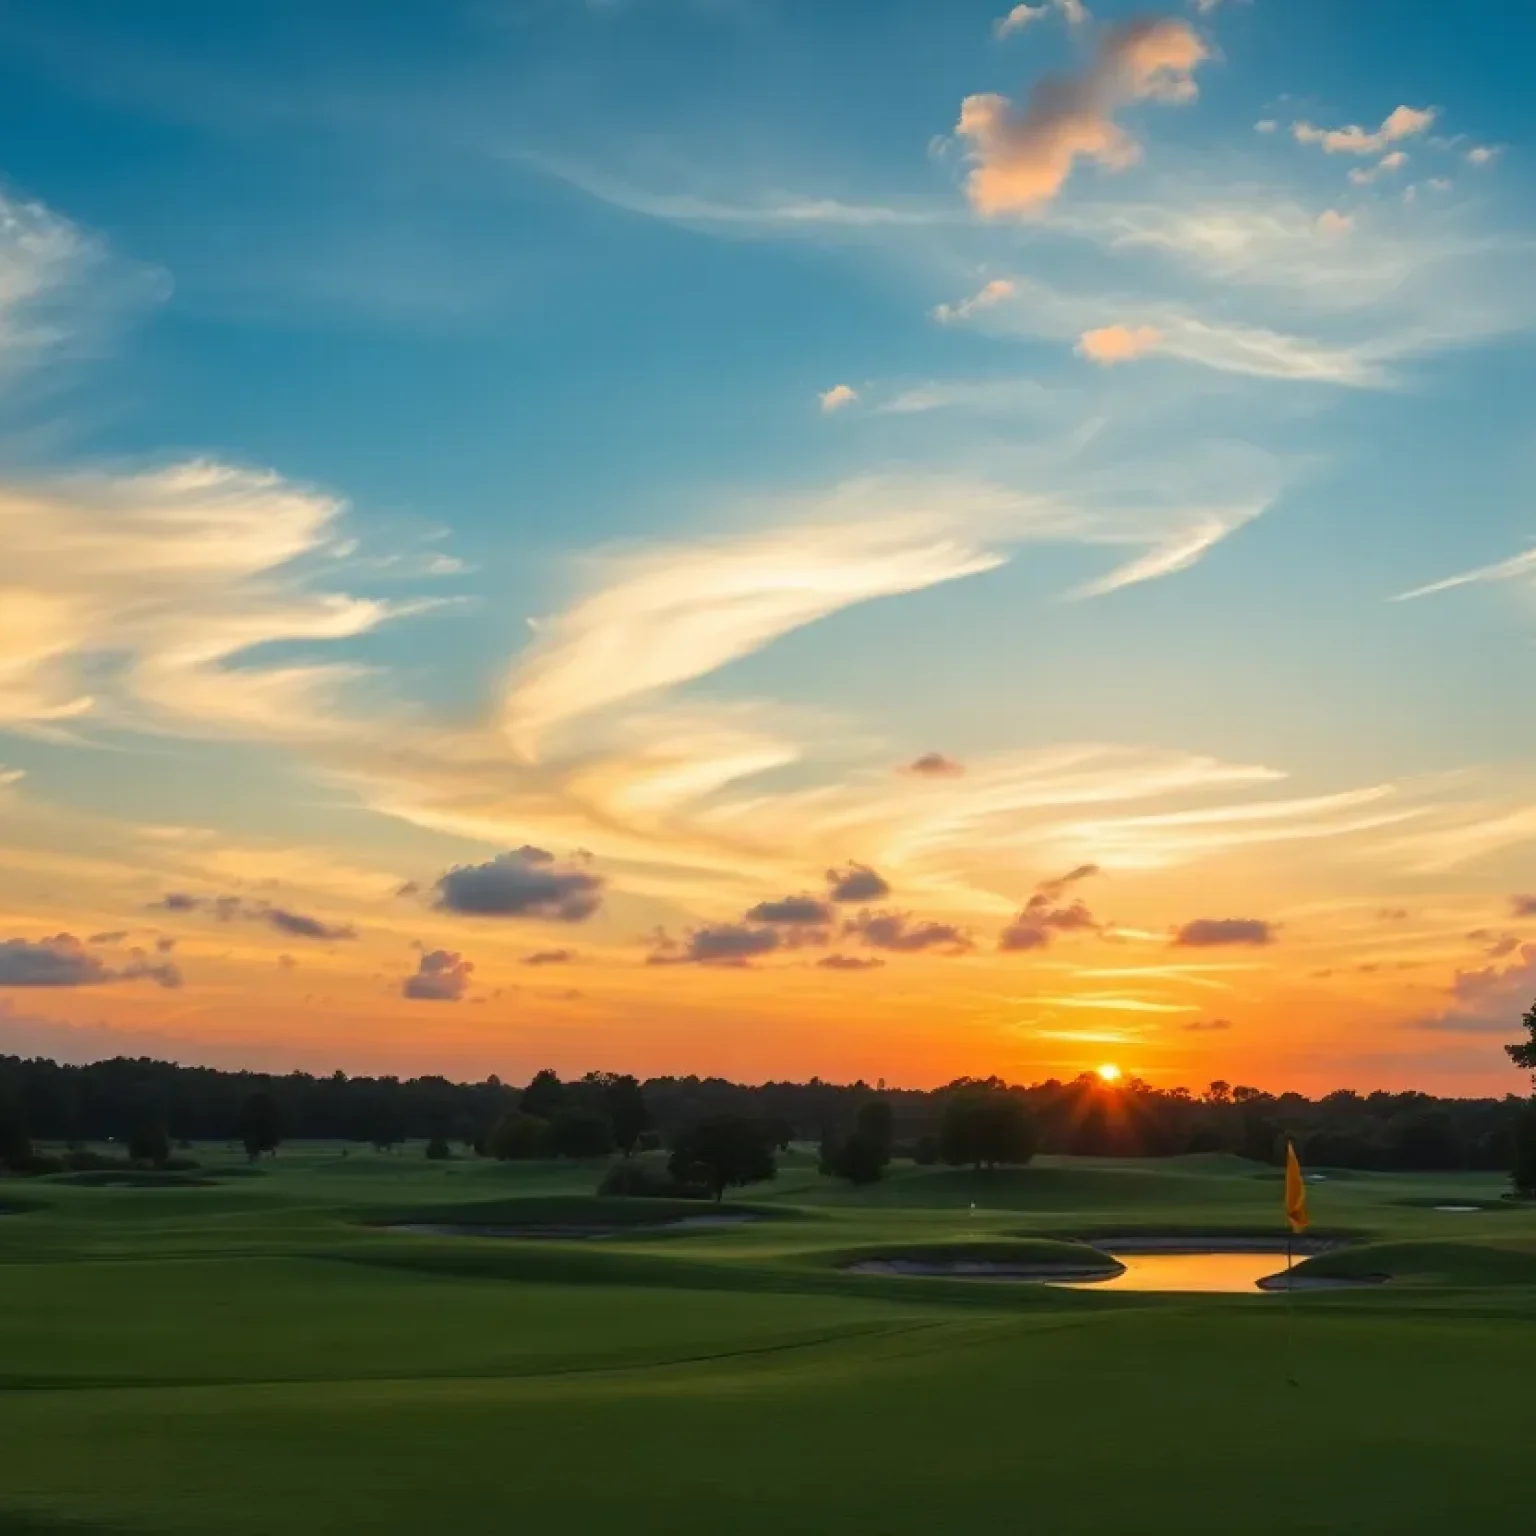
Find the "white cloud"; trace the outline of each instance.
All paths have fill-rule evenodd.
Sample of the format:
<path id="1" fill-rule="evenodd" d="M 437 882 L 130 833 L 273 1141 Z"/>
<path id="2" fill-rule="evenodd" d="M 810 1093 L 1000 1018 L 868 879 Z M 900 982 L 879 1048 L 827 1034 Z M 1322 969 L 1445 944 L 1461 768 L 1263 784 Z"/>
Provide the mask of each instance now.
<path id="1" fill-rule="evenodd" d="M 963 321 L 977 313 L 994 307 L 1012 297 L 1016 290 L 1013 281 L 998 278 L 988 281 L 978 292 L 955 304 L 941 303 L 932 310 L 932 318 L 941 323 L 951 323 Z"/>
<path id="2" fill-rule="evenodd" d="M 1355 226 L 1353 217 L 1330 208 L 1318 216 L 1317 228 L 1326 235 L 1339 235 L 1349 232 Z"/>
<path id="3" fill-rule="evenodd" d="M 1505 560 L 1442 579 L 1397 595 L 1394 601 L 1409 601 L 1471 584 L 1514 580 L 1527 576 L 1536 576 L 1536 548 Z"/>
<path id="4" fill-rule="evenodd" d="M 1387 154 L 1374 166 L 1352 168 L 1348 174 L 1349 180 L 1356 185 L 1368 185 L 1381 175 L 1398 171 L 1408 163 L 1409 156 L 1404 151 L 1398 150 Z"/>
<path id="5" fill-rule="evenodd" d="M 1106 575 L 1078 589 L 1074 596 L 1081 597 L 1103 596 L 1129 586 L 1188 570 L 1218 543 L 1262 512 L 1262 506 L 1246 506 L 1208 514 L 1187 527 L 1175 530 L 1141 556 L 1115 569 Z"/>
<path id="6" fill-rule="evenodd" d="M 859 400 L 858 391 L 846 383 L 839 383 L 817 395 L 823 414 L 831 414 Z"/>
<path id="7" fill-rule="evenodd" d="M 542 628 L 536 649 L 515 670 L 505 707 L 507 731 L 519 751 L 531 758 L 553 726 L 706 674 L 804 625 L 860 602 L 916 590 L 992 568 L 1002 560 L 965 535 L 953 517 L 932 508 L 893 508 L 888 519 L 811 523 L 731 540 L 672 547 L 608 563 L 605 583 Z"/>
<path id="8" fill-rule="evenodd" d="M 997 19 L 993 25 L 994 36 L 1000 39 L 1006 38 L 1049 14 L 1049 8 L 1045 5 L 1031 5 L 1022 3 L 1014 6 L 1003 16 Z"/>
<path id="9" fill-rule="evenodd" d="M 1475 166 L 1485 166 L 1492 163 L 1499 156 L 1499 148 L 1490 146 L 1475 146 L 1467 152 L 1466 158 L 1467 162 Z"/>
<path id="10" fill-rule="evenodd" d="M 1277 130 L 1278 124 L 1276 120 L 1272 119 L 1261 119 L 1255 123 L 1255 130 L 1260 133 L 1265 134 L 1272 134 Z"/>
<path id="11" fill-rule="evenodd" d="M 230 666 L 248 650 L 276 641 L 326 641 L 356 636 L 409 608 L 309 588 L 295 563 L 325 548 L 343 508 L 338 501 L 270 474 L 196 460 L 137 475 L 82 474 L 26 485 L 0 485 L 0 544 L 7 554 L 0 572 L 0 720 L 18 726 L 93 721 L 111 725 L 249 734 L 330 735 L 337 690 L 354 669 L 320 662 Z"/>

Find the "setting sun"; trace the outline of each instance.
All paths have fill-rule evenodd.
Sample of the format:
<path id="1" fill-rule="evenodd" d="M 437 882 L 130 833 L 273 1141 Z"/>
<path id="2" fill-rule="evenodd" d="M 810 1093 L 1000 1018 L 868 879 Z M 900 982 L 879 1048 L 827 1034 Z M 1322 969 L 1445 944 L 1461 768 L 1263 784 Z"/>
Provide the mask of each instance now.
<path id="1" fill-rule="evenodd" d="M 1110 1062 L 1096 1067 L 1096 1075 L 1106 1084 L 1116 1083 L 1121 1077 L 1122 1073 L 1120 1067 Z"/>

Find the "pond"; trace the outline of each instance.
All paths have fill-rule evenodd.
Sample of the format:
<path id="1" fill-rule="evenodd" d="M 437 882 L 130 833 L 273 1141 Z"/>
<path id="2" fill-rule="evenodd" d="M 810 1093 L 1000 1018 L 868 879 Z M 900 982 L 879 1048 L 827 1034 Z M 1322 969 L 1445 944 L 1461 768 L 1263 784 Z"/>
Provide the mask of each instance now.
<path id="1" fill-rule="evenodd" d="M 1057 1282 L 1076 1288 L 1099 1290 L 1202 1293 L 1221 1292 L 1254 1293 L 1261 1280 L 1285 1273 L 1285 1256 L 1271 1249 L 1260 1251 L 1181 1252 L 1130 1253 L 1108 1250 L 1124 1268 L 1120 1272 L 1099 1280 L 1076 1280 Z"/>

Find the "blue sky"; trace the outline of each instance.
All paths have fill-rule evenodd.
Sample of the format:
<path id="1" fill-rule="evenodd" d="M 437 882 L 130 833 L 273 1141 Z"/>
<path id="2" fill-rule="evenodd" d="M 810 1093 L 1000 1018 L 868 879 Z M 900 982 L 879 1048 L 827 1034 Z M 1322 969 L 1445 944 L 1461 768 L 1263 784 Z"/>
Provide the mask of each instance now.
<path id="1" fill-rule="evenodd" d="M 1164 8 L 705 0 L 511 0 L 459 5 L 58 4 L 0 8 L 0 498 L 21 560 L 0 625 L 0 742 L 14 858 L 0 906 L 18 943 L 135 927 L 169 880 L 333 911 L 362 934 L 313 960 L 331 977 L 267 1039 L 245 1002 L 274 984 L 275 952 L 185 933 L 179 996 L 115 982 L 0 997 L 28 1029 L 168 1030 L 169 1049 L 289 1050 L 319 1031 L 327 1051 L 473 1065 L 543 1049 L 732 1070 L 865 1070 L 891 1050 L 915 1079 L 997 1064 L 1021 1075 L 1073 1065 L 1055 1052 L 1115 1045 L 1151 1076 L 1188 1075 L 1233 1050 L 1282 1076 L 1311 1070 L 1505 1084 L 1498 1045 L 1536 985 L 1536 927 L 1520 907 L 1536 824 L 1536 727 L 1527 708 L 1533 576 L 1531 119 L 1520 63 L 1536 42 L 1529 6 L 1219 1 Z M 835 996 L 785 939 L 780 993 L 725 970 L 647 967 L 659 928 L 681 946 L 852 858 L 889 872 L 898 909 L 968 934 L 963 956 L 894 951 Z M 581 999 L 518 991 L 517 954 L 538 936 L 390 894 L 527 844 L 603 870 L 605 901 L 582 919 Z M 1204 1005 L 1203 987 L 1168 969 L 1106 993 L 1091 978 L 1202 915 L 1268 922 L 1225 1032 L 1156 1033 L 1144 1019 Z M 1001 959 L 993 931 L 1043 883 L 1090 862 L 1107 888 L 1092 934 Z M 480 1014 L 445 1041 L 400 993 L 420 947 L 473 957 Z M 721 1046 L 712 1020 L 742 1007 L 763 1017 L 760 1047 Z M 957 772 L 901 774 L 932 751 Z"/>

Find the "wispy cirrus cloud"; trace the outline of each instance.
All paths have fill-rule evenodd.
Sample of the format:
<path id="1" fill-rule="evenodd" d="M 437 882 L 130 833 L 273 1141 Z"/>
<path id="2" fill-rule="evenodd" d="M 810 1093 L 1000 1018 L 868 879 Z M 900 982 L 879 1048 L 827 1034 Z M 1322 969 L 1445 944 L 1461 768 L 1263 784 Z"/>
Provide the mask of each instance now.
<path id="1" fill-rule="evenodd" d="M 1397 594 L 1393 601 L 1410 601 L 1468 585 L 1510 581 L 1528 577 L 1536 578 L 1536 549 L 1532 549 L 1500 562 L 1480 567 Z"/>

